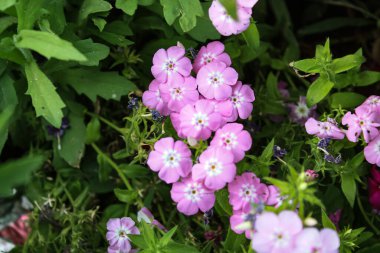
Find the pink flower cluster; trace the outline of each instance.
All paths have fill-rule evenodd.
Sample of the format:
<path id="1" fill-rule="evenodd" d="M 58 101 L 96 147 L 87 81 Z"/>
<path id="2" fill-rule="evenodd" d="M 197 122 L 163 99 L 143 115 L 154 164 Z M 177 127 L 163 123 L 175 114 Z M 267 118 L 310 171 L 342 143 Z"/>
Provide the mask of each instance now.
<path id="1" fill-rule="evenodd" d="M 298 215 L 294 212 L 285 210 L 277 215 L 271 212 L 265 212 L 259 215 L 258 216 L 255 223 L 255 233 L 252 239 L 252 248 L 258 253 L 273 253 L 277 252 L 286 253 L 313 253 L 317 252 L 330 253 L 335 253 L 339 252 L 340 241 L 337 232 L 331 229 L 326 228 L 319 231 L 318 229 L 310 227 L 306 228 L 303 228 L 302 222 Z"/>
<path id="2" fill-rule="evenodd" d="M 365 100 L 364 103 L 359 106 L 355 109 L 355 113 L 347 112 L 342 119 L 342 124 L 347 126 L 347 130 L 338 128 L 337 124 L 331 120 L 328 122 L 320 122 L 310 117 L 305 124 L 306 130 L 309 134 L 313 134 L 321 138 L 342 139 L 346 136 L 349 141 L 353 142 L 357 142 L 362 134 L 364 141 L 369 144 L 364 149 L 365 159 L 371 164 L 375 164 L 380 167 L 380 134 L 379 130 L 380 124 L 380 96 L 372 95 Z"/>
<path id="3" fill-rule="evenodd" d="M 227 11 L 224 7 L 218 0 L 214 0 L 212 4 L 209 9 L 209 16 L 214 26 L 218 31 L 221 34 L 225 36 L 229 36 L 233 34 L 238 34 L 246 30 L 250 24 L 250 20 L 252 13 L 252 9 L 254 5 L 259 1 L 257 0 L 237 0 L 236 5 L 237 3 L 237 20 L 235 20 L 229 15 L 228 15 Z"/>

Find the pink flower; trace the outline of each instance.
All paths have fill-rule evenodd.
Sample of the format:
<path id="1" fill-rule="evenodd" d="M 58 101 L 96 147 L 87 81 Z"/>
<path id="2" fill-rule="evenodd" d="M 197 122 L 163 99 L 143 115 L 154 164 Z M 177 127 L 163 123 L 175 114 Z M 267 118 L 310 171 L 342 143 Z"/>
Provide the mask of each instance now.
<path id="1" fill-rule="evenodd" d="M 160 89 L 163 99 L 168 102 L 168 108 L 173 112 L 180 112 L 181 109 L 188 104 L 194 104 L 199 98 L 199 94 L 197 90 L 197 85 L 194 77 L 190 76 L 185 78 L 181 76 L 173 76 L 167 83 L 161 84 Z"/>
<path id="2" fill-rule="evenodd" d="M 196 181 L 189 177 L 179 182 L 174 183 L 171 190 L 171 196 L 173 200 L 177 203 L 177 209 L 182 213 L 186 215 L 193 215 L 197 213 L 199 209 L 203 212 L 210 210 L 213 206 L 215 202 L 214 192 L 203 185 L 202 181 Z"/>
<path id="3" fill-rule="evenodd" d="M 180 125 L 180 113 L 172 112 L 170 115 L 171 122 L 179 137 L 184 139 L 185 138 L 187 137 L 182 133 Z"/>
<path id="4" fill-rule="evenodd" d="M 231 116 L 233 111 L 233 107 L 229 100 L 218 100 L 220 101 L 213 99 L 215 100 L 208 100 L 211 101 L 215 108 L 215 112 L 220 113 L 222 117 L 222 122 L 220 126 L 221 127 L 225 125 L 228 121 L 228 120 Z"/>
<path id="5" fill-rule="evenodd" d="M 371 107 L 367 106 L 360 106 L 355 109 L 355 114 L 350 113 L 352 112 L 347 112 L 342 119 L 342 125 L 348 125 L 348 129 L 346 133 L 347 139 L 352 142 L 357 142 L 360 135 L 363 131 L 363 135 L 365 142 L 369 142 L 377 136 L 378 136 L 379 132 L 377 128 L 379 125 L 380 119 L 376 117 L 375 111 L 371 110 Z"/>
<path id="6" fill-rule="evenodd" d="M 236 167 L 233 162 L 234 158 L 233 154 L 229 152 L 225 152 L 224 148 L 214 147 L 209 147 L 200 155 L 199 159 L 199 163 L 194 165 L 192 169 L 192 176 L 193 180 L 203 180 L 206 187 L 213 190 L 217 190 L 222 189 L 225 185 L 233 180 L 236 174 Z"/>
<path id="7" fill-rule="evenodd" d="M 267 187 L 265 184 L 261 183 L 259 178 L 257 178 L 255 174 L 250 172 L 246 172 L 240 176 L 236 176 L 235 180 L 228 184 L 229 198 L 229 202 L 232 206 L 234 210 L 241 210 L 245 212 L 249 212 L 251 207 L 251 203 L 257 203 L 260 201 L 266 202 L 268 198 L 269 192 Z"/>
<path id="8" fill-rule="evenodd" d="M 196 74 L 203 66 L 204 66 L 212 62 L 222 62 L 226 64 L 226 66 L 230 66 L 231 65 L 231 61 L 230 56 L 226 53 L 224 51 L 224 44 L 218 41 L 215 41 L 208 43 L 207 46 L 203 46 L 199 51 L 194 61 L 193 68 Z"/>
<path id="9" fill-rule="evenodd" d="M 234 209 L 233 214 L 230 218 L 230 222 L 231 228 L 234 232 L 238 234 L 242 234 L 244 232 L 247 239 L 252 239 L 253 229 L 246 229 L 238 228 L 244 223 L 248 220 L 250 215 L 252 215 L 252 214 L 244 212 L 240 210 L 235 210 Z"/>
<path id="10" fill-rule="evenodd" d="M 339 209 L 334 212 L 335 213 L 330 213 L 328 216 L 333 223 L 339 232 L 339 223 L 341 218 L 342 210 L 343 209 Z M 379 202 L 380 204 L 380 201 Z"/>
<path id="11" fill-rule="evenodd" d="M 310 108 L 307 106 L 305 97 L 301 96 L 298 103 L 296 104 L 289 104 L 287 105 L 290 111 L 290 120 L 296 123 L 303 125 L 305 124 L 306 120 L 310 118 L 310 117 L 315 118 L 316 116 L 316 105 L 315 105 Z"/>
<path id="12" fill-rule="evenodd" d="M 259 1 L 257 0 L 237 0 L 238 7 L 239 6 L 247 8 L 253 8 L 253 6 Z"/>
<path id="13" fill-rule="evenodd" d="M 287 88 L 287 83 L 284 81 L 279 81 L 277 85 L 278 89 L 279 92 L 283 99 L 284 98 L 289 98 L 290 96 L 289 92 Z"/>
<path id="14" fill-rule="evenodd" d="M 153 59 L 153 65 L 151 69 L 153 75 L 156 79 L 162 83 L 166 82 L 171 78 L 181 75 L 187 78 L 190 74 L 192 69 L 191 61 L 185 55 L 185 49 L 181 47 L 176 46 L 172 46 L 166 50 L 160 49 L 154 54 Z"/>
<path id="15" fill-rule="evenodd" d="M 374 210 L 379 213 L 380 209 L 380 172 L 377 170 L 375 166 L 374 165 L 371 169 L 371 177 L 368 178 L 369 201 L 369 202 Z"/>
<path id="16" fill-rule="evenodd" d="M 143 104 L 152 110 L 157 110 L 160 114 L 165 116 L 169 115 L 170 111 L 168 108 L 167 104 L 162 98 L 161 93 L 159 89 L 160 84 L 157 80 L 153 80 L 150 84 L 148 90 L 144 92 L 142 98 Z"/>
<path id="17" fill-rule="evenodd" d="M 216 0 L 214 0 L 212 4 L 209 9 L 209 16 L 214 26 L 218 31 L 221 34 L 225 36 L 229 36 L 233 34 L 238 34 L 244 31 L 249 27 L 250 23 L 250 18 L 252 13 L 251 9 L 238 6 L 237 11 L 238 20 L 234 20 L 229 14 L 228 16 L 227 10 Z"/>
<path id="18" fill-rule="evenodd" d="M 167 183 L 172 183 L 177 181 L 181 177 L 187 177 L 191 171 L 192 163 L 191 156 L 191 152 L 185 143 L 178 141 L 174 142 L 174 139 L 170 137 L 166 137 L 161 139 L 155 143 L 153 152 L 152 150 L 149 155 L 147 163 L 152 171 L 159 172 L 158 177 Z"/>
<path id="19" fill-rule="evenodd" d="M 109 253 L 136 253 L 139 251 L 135 249 L 128 250 L 130 251 L 121 250 L 117 247 L 119 246 L 109 246 L 107 250 L 108 252 Z"/>
<path id="20" fill-rule="evenodd" d="M 217 130 L 215 136 L 211 142 L 211 146 L 222 147 L 224 150 L 231 151 L 234 157 L 234 163 L 241 161 L 244 157 L 246 151 L 250 150 L 252 143 L 252 139 L 248 131 L 243 130 L 243 125 L 236 123 L 230 123 Z"/>
<path id="21" fill-rule="evenodd" d="M 268 212 L 258 215 L 255 225 L 256 232 L 252 238 L 252 248 L 258 253 L 275 253 L 279 252 L 284 253 L 294 253 L 294 240 L 296 236 L 302 229 L 302 222 L 298 216 L 295 212 L 285 210 L 281 212 L 278 216 L 272 212 Z"/>
<path id="22" fill-rule="evenodd" d="M 305 171 L 305 174 L 306 180 L 304 181 L 309 182 L 314 181 L 319 176 L 318 173 L 311 169 L 309 169 Z"/>
<path id="23" fill-rule="evenodd" d="M 197 140 L 204 140 L 208 139 L 211 135 L 211 131 L 216 131 L 222 123 L 222 118 L 220 113 L 215 113 L 215 108 L 210 101 L 204 100 L 199 100 L 193 105 L 188 105 L 181 110 L 179 120 L 180 118 L 180 131 L 183 135 L 187 137 L 191 137 Z"/>
<path id="24" fill-rule="evenodd" d="M 268 188 L 269 194 L 267 199 L 265 203 L 267 205 L 271 205 L 277 207 L 281 204 L 281 198 L 279 190 L 276 186 L 272 185 L 269 185 Z"/>
<path id="25" fill-rule="evenodd" d="M 339 237 L 336 231 L 328 228 L 323 229 L 319 231 L 315 228 L 304 228 L 297 237 L 295 241 L 296 247 L 294 253 L 313 253 L 317 252 L 330 253 L 338 253 L 340 244 Z"/>
<path id="26" fill-rule="evenodd" d="M 29 218 L 28 214 L 23 214 L 16 220 L 12 222 L 5 227 L 1 230 L 0 231 L 0 238 L 4 238 L 14 243 L 14 244 L 21 245 L 26 241 L 30 232 L 30 228 L 28 224 Z"/>
<path id="27" fill-rule="evenodd" d="M 229 67 L 223 62 L 213 62 L 206 65 L 200 69 L 197 75 L 196 82 L 198 85 L 199 92 L 206 98 L 209 99 L 223 100 L 231 96 L 232 92 L 232 87 L 236 82 L 238 78 L 238 74 L 233 68 Z"/>
<path id="28" fill-rule="evenodd" d="M 136 226 L 134 221 L 128 217 L 122 218 L 114 218 L 110 219 L 107 223 L 107 227 L 108 233 L 107 231 L 106 237 L 109 242 L 110 246 L 110 250 L 118 250 L 121 252 L 126 253 L 131 251 L 131 245 L 128 236 L 130 234 L 140 234 L 140 233 Z M 111 252 L 113 251 L 108 251 Z"/>
<path id="29" fill-rule="evenodd" d="M 242 85 L 242 81 L 238 81 L 236 85 L 233 88 L 232 94 L 229 99 L 233 107 L 232 115 L 231 116 L 228 120 L 229 122 L 233 122 L 237 120 L 238 116 L 242 119 L 246 119 L 251 115 L 253 107 L 252 103 L 255 99 L 254 91 L 252 89 L 249 84 Z"/>
<path id="30" fill-rule="evenodd" d="M 311 135 L 315 135 L 321 139 L 325 138 L 338 139 L 343 139 L 345 135 L 343 131 L 340 129 L 334 124 L 330 122 L 324 122 L 318 121 L 313 118 L 309 118 L 306 122 L 305 124 L 306 132 Z"/>
<path id="31" fill-rule="evenodd" d="M 380 96 L 373 95 L 369 97 L 363 102 L 363 104 L 358 107 L 366 106 L 369 106 L 371 110 L 376 112 L 379 118 L 380 116 Z"/>

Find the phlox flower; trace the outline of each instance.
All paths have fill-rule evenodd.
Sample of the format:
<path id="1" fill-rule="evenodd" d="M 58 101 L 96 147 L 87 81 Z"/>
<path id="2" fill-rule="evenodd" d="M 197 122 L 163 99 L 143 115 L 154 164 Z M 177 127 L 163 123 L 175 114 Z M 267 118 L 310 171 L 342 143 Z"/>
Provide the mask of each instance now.
<path id="1" fill-rule="evenodd" d="M 315 118 L 316 116 L 316 105 L 315 105 L 310 108 L 307 106 L 306 101 L 306 97 L 301 96 L 298 103 L 296 104 L 288 104 L 288 107 L 290 111 L 290 117 L 291 121 L 292 121 L 299 124 L 304 125 L 307 119 L 311 118 L 309 117 Z"/>
<path id="2" fill-rule="evenodd" d="M 160 114 L 165 116 L 169 115 L 170 111 L 166 102 L 163 100 L 162 95 L 159 88 L 160 84 L 160 82 L 155 79 L 150 84 L 148 90 L 144 92 L 142 98 L 143 104 L 147 107 L 152 110 L 157 110 Z"/>
<path id="3" fill-rule="evenodd" d="M 330 122 L 324 122 L 318 121 L 313 118 L 309 118 L 306 122 L 305 125 L 306 131 L 308 134 L 315 135 L 320 138 L 341 139 L 343 139 L 345 136 L 344 132 L 340 129 L 334 124 Z"/>
<path id="4" fill-rule="evenodd" d="M 255 99 L 254 91 L 252 89 L 248 84 L 243 85 L 241 81 L 238 81 L 234 87 L 233 85 L 233 89 L 232 94 L 229 98 L 229 102 L 230 102 L 233 108 L 232 112 L 231 117 L 228 118 L 228 122 L 232 122 L 236 121 L 239 117 L 242 119 L 246 119 L 251 115 L 253 107 L 252 103 Z"/>
<path id="5" fill-rule="evenodd" d="M 238 19 L 234 20 L 230 15 L 228 15 L 227 11 L 219 1 L 214 0 L 212 4 L 209 9 L 209 16 L 214 26 L 218 31 L 221 34 L 225 36 L 229 36 L 233 34 L 238 34 L 244 31 L 249 27 L 250 23 L 250 18 L 253 11 L 249 8 L 245 8 L 241 6 L 237 6 L 237 15 Z"/>
<path id="6" fill-rule="evenodd" d="M 172 46 L 167 49 L 160 49 L 154 54 L 153 59 L 153 65 L 151 69 L 153 75 L 159 82 L 163 83 L 167 82 L 170 78 L 177 77 L 180 75 L 187 77 L 190 75 L 192 68 L 191 60 L 185 57 L 186 50 L 182 47 L 176 46 Z"/>
<path id="7" fill-rule="evenodd" d="M 107 223 L 107 227 L 108 233 L 107 231 L 106 237 L 110 245 L 109 252 L 118 252 L 117 250 L 122 253 L 127 253 L 131 251 L 131 246 L 130 241 L 128 237 L 129 234 L 140 234 L 140 233 L 136 226 L 134 221 L 128 217 L 120 218 L 114 218 L 110 219 Z"/>
<path id="8" fill-rule="evenodd" d="M 195 215 L 200 209 L 203 213 L 209 210 L 214 206 L 215 200 L 215 196 L 213 191 L 204 186 L 203 182 L 194 180 L 190 177 L 184 179 L 183 178 L 181 182 L 177 182 L 172 185 L 171 193 L 171 197 L 177 204 L 177 209 L 182 213 L 186 215 Z"/>
<path id="9" fill-rule="evenodd" d="M 137 218 L 138 222 L 141 222 L 143 220 L 145 223 L 150 224 L 151 224 L 164 231 L 168 231 L 167 230 L 159 221 L 155 219 L 153 215 L 150 211 L 150 210 L 145 207 L 144 207 L 140 209 L 137 214 Z"/>
<path id="10" fill-rule="evenodd" d="M 186 138 L 186 137 L 182 132 L 180 125 L 180 113 L 172 112 L 170 115 L 170 119 L 174 129 L 176 130 L 177 134 L 180 138 Z"/>
<path id="11" fill-rule="evenodd" d="M 257 0 L 237 0 L 238 7 L 239 6 L 247 8 L 253 8 L 253 6 L 259 1 Z"/>
<path id="12" fill-rule="evenodd" d="M 174 141 L 174 139 L 170 137 L 166 137 L 161 139 L 154 144 L 154 150 L 150 153 L 148 158 L 147 163 L 152 171 L 159 172 L 158 177 L 167 183 L 172 183 L 177 181 L 181 177 L 187 177 L 191 171 L 192 163 L 191 156 L 191 152 L 185 143 L 181 141 Z"/>
<path id="13" fill-rule="evenodd" d="M 226 64 L 226 66 L 230 66 L 231 65 L 231 61 L 230 56 L 226 53 L 224 51 L 225 48 L 223 43 L 222 43 L 218 41 L 214 41 L 209 43 L 205 46 L 202 46 L 194 60 L 193 68 L 196 74 L 203 66 L 204 66 L 212 62 L 222 62 Z"/>
<path id="14" fill-rule="evenodd" d="M 268 197 L 265 202 L 266 205 L 271 205 L 277 207 L 281 204 L 281 198 L 279 190 L 276 186 L 272 185 L 270 185 L 268 186 L 268 190 L 269 194 Z"/>
<path id="15" fill-rule="evenodd" d="M 216 131 L 220 126 L 222 122 L 222 117 L 220 113 L 215 112 L 215 108 L 211 102 L 207 100 L 202 99 L 197 101 L 194 105 L 187 105 L 181 110 L 179 118 L 180 122 L 180 131 L 184 136 L 193 138 L 197 140 L 204 140 L 208 139 L 211 135 L 211 131 Z"/>
<path id="16" fill-rule="evenodd" d="M 295 212 L 286 210 L 277 215 L 271 212 L 265 212 L 257 216 L 255 226 L 255 232 L 252 238 L 252 248 L 258 253 L 275 253 L 279 252 L 284 253 L 294 253 L 295 245 L 295 240 L 296 236 L 302 229 L 302 221 Z"/>
<path id="17" fill-rule="evenodd" d="M 295 241 L 295 250 L 291 252 L 300 253 L 338 253 L 340 244 L 339 237 L 336 231 L 328 228 L 323 229 L 319 231 L 315 228 L 304 228 L 298 235 Z"/>
<path id="18" fill-rule="evenodd" d="M 190 76 L 188 77 L 176 76 L 172 78 L 166 83 L 160 85 L 160 89 L 162 96 L 163 100 L 168 103 L 168 108 L 173 112 L 180 112 L 181 109 L 188 104 L 194 104 L 199 98 L 199 94 L 197 90 L 197 85 L 194 77 Z"/>
<path id="19" fill-rule="evenodd" d="M 368 143 L 377 136 L 378 136 L 379 132 L 377 128 L 380 126 L 380 118 L 376 117 L 376 112 L 372 110 L 370 106 L 360 106 L 355 109 L 355 114 L 350 113 L 352 112 L 347 112 L 342 119 L 342 125 L 348 125 L 348 129 L 346 132 L 347 139 L 352 142 L 357 142 L 359 137 L 362 132 L 363 134 L 364 140 Z"/>
<path id="20" fill-rule="evenodd" d="M 376 138 L 371 141 L 364 149 L 364 154 L 367 161 L 368 162 L 371 164 L 375 164 L 380 167 L 380 133 Z"/>
<path id="21" fill-rule="evenodd" d="M 229 198 L 229 202 L 232 206 L 233 210 L 241 210 L 245 212 L 249 212 L 252 203 L 257 203 L 260 201 L 266 202 L 268 198 L 269 191 L 266 185 L 260 182 L 260 178 L 257 178 L 255 174 L 250 172 L 246 172 L 241 175 L 236 177 L 232 182 L 228 184 Z"/>
<path id="22" fill-rule="evenodd" d="M 233 154 L 229 152 L 225 152 L 224 148 L 216 147 L 209 147 L 200 155 L 199 159 L 199 163 L 194 165 L 192 169 L 192 176 L 193 180 L 203 180 L 206 187 L 213 190 L 217 190 L 222 189 L 225 185 L 233 180 L 236 174 L 236 167 L 233 162 L 234 158 Z"/>
<path id="23" fill-rule="evenodd" d="M 246 238 L 248 239 L 252 239 L 252 237 L 253 229 L 251 228 L 245 229 L 241 228 L 241 225 L 247 222 L 251 222 L 249 221 L 251 218 L 255 219 L 255 217 L 254 215 L 250 213 L 244 212 L 241 210 L 233 210 L 233 214 L 230 218 L 230 224 L 231 228 L 235 233 L 240 234 L 245 233 Z"/>
<path id="24" fill-rule="evenodd" d="M 238 77 L 238 73 L 233 68 L 229 67 L 223 62 L 212 62 L 202 67 L 199 71 L 196 78 L 196 84 L 197 82 L 199 92 L 206 98 L 209 99 L 223 100 L 231 96 L 232 92 L 232 86 L 236 84 Z"/>
<path id="25" fill-rule="evenodd" d="M 369 202 L 374 210 L 379 213 L 380 209 L 380 173 L 376 168 L 374 165 L 371 169 L 371 177 L 368 178 L 369 201 Z"/>
<path id="26" fill-rule="evenodd" d="M 221 127 L 225 125 L 228 121 L 231 116 L 233 111 L 233 107 L 229 100 L 228 99 L 224 100 L 219 100 L 212 99 L 214 100 L 210 100 L 214 106 L 215 110 L 215 112 L 220 113 L 222 117 L 222 122 L 220 126 Z"/>
<path id="27" fill-rule="evenodd" d="M 211 146 L 224 148 L 222 149 L 232 152 L 234 159 L 234 163 L 241 161 L 244 157 L 246 151 L 250 149 L 252 145 L 252 139 L 248 131 L 243 130 L 243 125 L 238 123 L 229 123 L 217 130 L 213 139 L 211 142 Z"/>
<path id="28" fill-rule="evenodd" d="M 366 106 L 369 106 L 371 110 L 376 112 L 379 118 L 380 116 L 380 96 L 373 95 L 369 97 L 363 102 L 363 104 L 358 107 Z"/>

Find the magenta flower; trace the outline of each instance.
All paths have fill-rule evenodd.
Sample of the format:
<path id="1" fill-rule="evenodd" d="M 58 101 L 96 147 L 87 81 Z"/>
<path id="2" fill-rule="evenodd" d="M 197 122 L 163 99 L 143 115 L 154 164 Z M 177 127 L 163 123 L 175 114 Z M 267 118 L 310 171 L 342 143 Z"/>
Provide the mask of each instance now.
<path id="1" fill-rule="evenodd" d="M 177 77 L 180 75 L 187 78 L 190 74 L 192 69 L 191 61 L 185 55 L 185 49 L 181 47 L 176 46 L 172 46 L 166 50 L 160 49 L 154 54 L 153 59 L 153 65 L 151 69 L 153 75 L 156 79 L 162 83 L 167 82 L 170 78 Z"/>
<path id="2" fill-rule="evenodd" d="M 173 127 L 176 131 L 179 137 L 185 139 L 183 138 L 187 138 L 186 137 L 182 132 L 180 125 L 180 113 L 178 113 L 174 112 L 170 114 L 171 124 L 172 122 Z"/>
<path id="3" fill-rule="evenodd" d="M 234 232 L 238 234 L 242 234 L 244 232 L 247 239 L 252 239 L 253 229 L 244 229 L 240 228 L 243 223 L 247 222 L 248 219 L 251 214 L 244 212 L 240 210 L 235 210 L 234 209 L 233 214 L 230 218 L 230 224 L 231 228 Z"/>
<path id="4" fill-rule="evenodd" d="M 215 112 L 220 113 L 222 117 L 222 122 L 220 126 L 221 127 L 225 125 L 228 121 L 231 116 L 233 111 L 233 107 L 229 100 L 218 100 L 220 101 L 213 99 L 215 100 L 208 100 L 211 101 L 215 108 Z"/>
<path id="5" fill-rule="evenodd" d="M 335 213 L 330 213 L 328 216 L 333 223 L 339 232 L 339 223 L 341 218 L 342 210 L 343 209 L 339 209 L 334 212 Z M 379 203 L 380 205 L 380 200 Z"/>
<path id="6" fill-rule="evenodd" d="M 291 252 L 300 253 L 338 253 L 340 244 L 339 237 L 336 231 L 328 228 L 323 229 L 319 231 L 315 228 L 304 228 L 298 235 L 295 241 L 295 251 Z"/>
<path id="7" fill-rule="evenodd" d="M 229 198 L 229 202 L 232 206 L 233 210 L 241 210 L 245 212 L 249 212 L 251 207 L 251 203 L 257 203 L 260 201 L 266 202 L 268 198 L 269 192 L 268 188 L 265 184 L 261 183 L 259 178 L 257 178 L 255 174 L 250 172 L 246 172 L 240 176 L 236 176 L 235 180 L 228 184 Z"/>
<path id="8" fill-rule="evenodd" d="M 197 90 L 197 85 L 194 77 L 191 76 L 187 77 L 177 76 L 172 78 L 165 84 L 161 84 L 160 89 L 163 99 L 168 102 L 168 108 L 173 112 L 180 112 L 181 109 L 188 104 L 194 104 L 199 98 L 199 94 Z"/>
<path id="9" fill-rule="evenodd" d="M 160 222 L 155 219 L 153 215 L 150 211 L 150 210 L 145 207 L 143 207 L 138 211 L 137 216 L 138 222 L 140 222 L 143 220 L 145 223 L 150 224 L 151 224 L 162 230 L 166 232 L 167 230 Z"/>
<path id="10" fill-rule="evenodd" d="M 170 111 L 168 108 L 167 104 L 163 99 L 160 90 L 159 91 L 160 82 L 155 79 L 150 83 L 149 88 L 148 90 L 144 92 L 142 98 L 143 104 L 147 107 L 152 110 L 157 110 L 160 114 L 165 116 L 169 115 Z"/>
<path id="11" fill-rule="evenodd" d="M 215 109 L 211 102 L 206 100 L 199 100 L 193 105 L 188 105 L 181 110 L 179 120 L 180 118 L 180 131 L 184 136 L 193 138 L 197 140 L 204 140 L 208 139 L 211 135 L 211 131 L 216 131 L 222 123 L 222 118 L 220 113 L 215 112 Z"/>
<path id="12" fill-rule="evenodd" d="M 257 217 L 255 225 L 255 233 L 252 239 L 252 248 L 258 253 L 275 253 L 279 252 L 284 253 L 294 253 L 294 240 L 296 236 L 302 229 L 302 222 L 296 213 L 291 211 L 286 210 L 281 212 L 278 216 L 271 212 L 267 212 L 262 214 Z"/>
<path id="13" fill-rule="evenodd" d="M 196 181 L 189 177 L 179 182 L 174 183 L 171 190 L 171 196 L 173 200 L 177 203 L 177 209 L 182 213 L 186 215 L 193 215 L 197 213 L 199 209 L 203 212 L 210 210 L 214 206 L 215 200 L 214 192 L 203 185 L 202 181 Z"/>
<path id="14" fill-rule="evenodd" d="M 111 250 L 118 250 L 126 253 L 131 251 L 131 245 L 128 236 L 130 234 L 140 234 L 140 233 L 136 226 L 134 221 L 128 217 L 122 218 L 114 218 L 110 219 L 107 223 L 107 227 L 108 233 L 107 231 L 106 237 L 109 242 Z M 113 251 L 108 251 L 111 252 Z"/>
<path id="15" fill-rule="evenodd" d="M 148 158 L 147 163 L 152 171 L 159 172 L 158 177 L 167 183 L 172 183 L 177 181 L 181 177 L 187 177 L 191 171 L 192 163 L 191 156 L 191 152 L 185 143 L 178 141 L 174 142 L 174 139 L 170 137 L 166 137 L 161 139 L 154 144 L 154 150 L 150 153 Z"/>
<path id="16" fill-rule="evenodd" d="M 371 110 L 376 112 L 379 118 L 380 116 L 380 96 L 373 95 L 369 97 L 363 102 L 363 104 L 358 107 L 366 106 L 369 106 Z"/>
<path id="17" fill-rule="evenodd" d="M 304 181 L 309 182 L 314 181 L 315 179 L 319 177 L 318 173 L 315 171 L 311 169 L 309 169 L 305 171 L 305 174 L 306 180 Z"/>
<path id="18" fill-rule="evenodd" d="M 252 89 L 249 84 L 242 85 L 242 81 L 238 81 L 236 85 L 233 88 L 232 94 L 229 99 L 233 107 L 232 115 L 231 116 L 228 120 L 229 122 L 233 122 L 237 120 L 238 116 L 242 119 L 246 119 L 251 115 L 253 107 L 252 103 L 255 99 L 254 91 Z"/>
<path id="19" fill-rule="evenodd" d="M 267 205 L 271 205 L 277 207 L 281 204 L 281 198 L 279 190 L 276 186 L 272 185 L 268 185 L 270 186 L 267 186 L 269 194 L 267 199 L 265 203 Z"/>
<path id="20" fill-rule="evenodd" d="M 315 105 L 310 108 L 307 106 L 305 97 L 301 96 L 298 103 L 296 104 L 288 104 L 288 107 L 290 111 L 290 120 L 296 123 L 303 125 L 305 124 L 306 120 L 310 118 L 310 117 L 315 118 L 316 116 L 316 105 Z"/>
<path id="21" fill-rule="evenodd" d="M 342 125 L 348 125 L 348 129 L 346 132 L 347 139 L 352 142 L 357 142 L 360 135 L 363 131 L 363 135 L 365 142 L 369 142 L 377 136 L 378 136 L 379 132 L 377 128 L 379 125 L 380 119 L 376 117 L 376 112 L 372 110 L 370 106 L 360 106 L 355 109 L 355 114 L 350 113 L 352 112 L 347 112 L 342 119 Z"/>
<path id="22" fill-rule="evenodd" d="M 218 41 L 214 41 L 209 43 L 208 42 L 207 46 L 203 46 L 199 51 L 195 59 L 194 60 L 193 68 L 196 74 L 203 66 L 204 66 L 212 62 L 222 62 L 226 64 L 226 66 L 230 66 L 231 65 L 231 61 L 230 56 L 226 53 L 224 51 L 225 48 L 223 43 L 222 43 Z"/>
<path id="23" fill-rule="evenodd" d="M 213 62 L 206 65 L 200 69 L 197 75 L 196 82 L 198 85 L 198 90 L 205 98 L 210 99 L 223 100 L 231 96 L 232 92 L 232 86 L 236 84 L 238 78 L 238 74 L 233 68 L 229 67 L 223 62 Z"/>
<path id="24" fill-rule="evenodd" d="M 315 135 L 321 139 L 325 138 L 338 139 L 343 139 L 345 136 L 344 132 L 340 129 L 334 124 L 330 122 L 324 122 L 318 121 L 313 118 L 309 118 L 306 122 L 305 124 L 306 132 L 311 135 Z"/>
<path id="25" fill-rule="evenodd" d="M 252 13 L 251 9 L 238 6 L 237 11 L 238 20 L 234 20 L 229 14 L 228 16 L 227 10 L 216 0 L 214 0 L 212 4 L 209 9 L 209 16 L 214 26 L 218 31 L 221 34 L 225 36 L 229 36 L 233 34 L 238 34 L 244 31 L 249 27 L 250 23 L 250 18 Z"/>
<path id="26" fill-rule="evenodd" d="M 217 130 L 213 139 L 210 146 L 221 147 L 225 150 L 231 151 L 234 157 L 234 163 L 241 161 L 244 157 L 246 151 L 250 150 L 252 143 L 252 139 L 248 131 L 243 130 L 243 125 L 238 123 L 230 123 Z"/>
<path id="27" fill-rule="evenodd" d="M 247 8 L 253 8 L 253 6 L 259 1 L 257 0 L 237 0 L 238 7 L 239 6 Z"/>
<path id="28" fill-rule="evenodd" d="M 200 155 L 199 159 L 199 163 L 194 165 L 192 169 L 192 176 L 193 180 L 204 180 L 205 186 L 212 190 L 217 190 L 222 189 L 225 185 L 233 180 L 236 174 L 236 167 L 233 162 L 234 158 L 233 154 L 229 152 L 225 152 L 224 148 L 214 147 L 209 147 Z"/>
<path id="29" fill-rule="evenodd" d="M 370 204 L 374 210 L 378 213 L 379 213 L 380 209 L 380 173 L 376 168 L 374 165 L 371 169 L 371 177 L 368 178 L 369 201 Z"/>

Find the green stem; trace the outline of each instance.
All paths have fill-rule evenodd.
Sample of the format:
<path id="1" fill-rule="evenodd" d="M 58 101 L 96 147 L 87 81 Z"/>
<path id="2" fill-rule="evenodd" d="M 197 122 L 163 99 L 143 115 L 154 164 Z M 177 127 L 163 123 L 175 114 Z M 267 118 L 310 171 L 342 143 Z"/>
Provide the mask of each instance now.
<path id="1" fill-rule="evenodd" d="M 158 210 L 160 214 L 161 220 L 163 224 L 166 224 L 166 219 L 162 208 L 160 204 L 158 204 Z"/>
<path id="2" fill-rule="evenodd" d="M 122 134 L 123 135 L 125 134 L 124 130 L 121 128 L 117 126 L 108 120 L 97 114 L 89 112 L 86 111 L 85 114 L 90 115 L 90 116 L 98 118 L 99 120 L 106 124 L 110 127 L 114 129 L 116 131 Z"/>
<path id="3" fill-rule="evenodd" d="M 373 230 L 377 235 L 380 235 L 380 230 L 376 228 L 376 226 L 372 223 L 367 215 L 368 214 L 366 214 L 361 201 L 360 198 L 358 191 L 357 192 L 357 199 L 358 205 L 360 210 L 363 215 L 363 216 L 368 224 Z"/>

